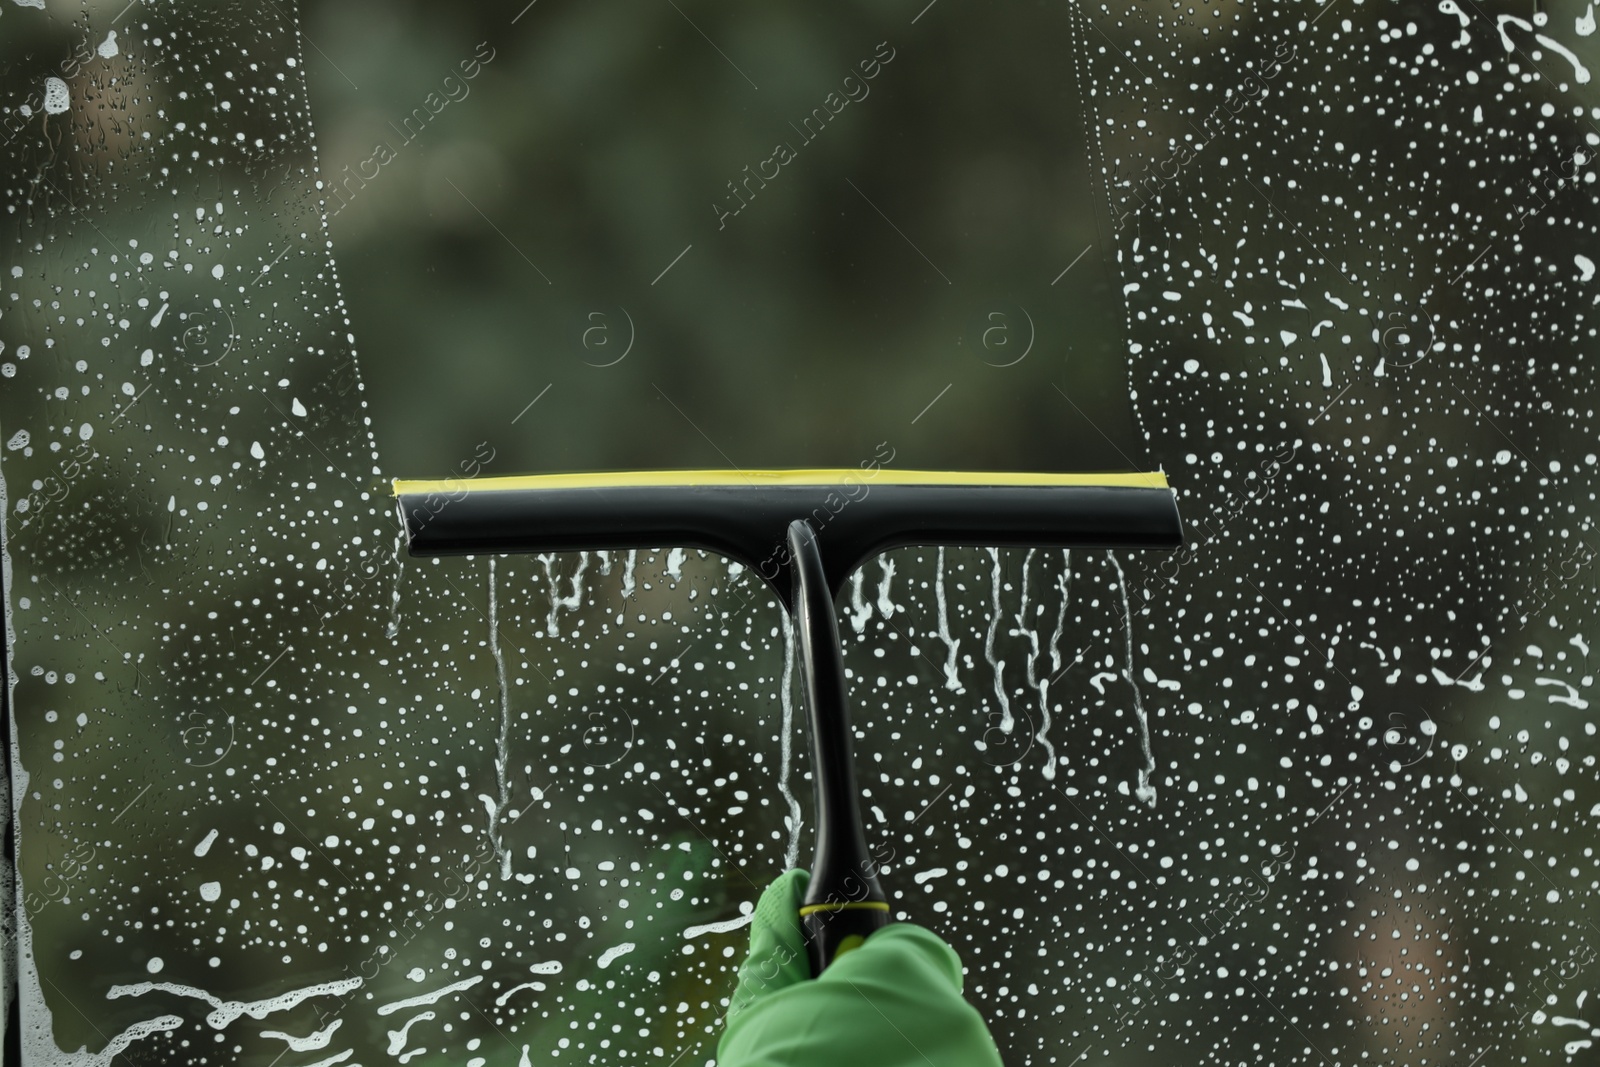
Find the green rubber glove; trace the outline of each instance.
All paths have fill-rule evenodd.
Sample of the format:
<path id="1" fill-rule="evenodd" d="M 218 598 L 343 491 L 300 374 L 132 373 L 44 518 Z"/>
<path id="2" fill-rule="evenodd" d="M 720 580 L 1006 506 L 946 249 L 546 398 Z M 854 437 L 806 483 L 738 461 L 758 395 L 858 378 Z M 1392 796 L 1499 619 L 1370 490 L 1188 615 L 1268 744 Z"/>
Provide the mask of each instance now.
<path id="1" fill-rule="evenodd" d="M 753 914 L 750 951 L 741 968 L 717 1054 L 718 1067 L 999 1067 L 1001 1057 L 982 1017 L 962 996 L 961 962 L 953 949 L 930 930 L 908 923 L 895 923 L 873 933 L 860 947 L 839 956 L 820 978 L 812 981 L 797 912 L 810 876 L 801 869 L 782 874 L 763 894 Z"/>

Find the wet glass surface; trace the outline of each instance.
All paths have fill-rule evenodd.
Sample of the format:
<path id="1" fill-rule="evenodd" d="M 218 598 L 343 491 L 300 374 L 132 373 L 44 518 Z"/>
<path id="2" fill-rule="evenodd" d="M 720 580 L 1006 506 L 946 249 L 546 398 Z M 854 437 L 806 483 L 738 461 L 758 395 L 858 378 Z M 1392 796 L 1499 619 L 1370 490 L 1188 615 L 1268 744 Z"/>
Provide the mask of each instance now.
<path id="1" fill-rule="evenodd" d="M 4 496 L 20 1053 L 31 1064 L 708 1062 L 760 887 L 811 853 L 808 763 L 783 609 L 748 569 L 685 549 L 430 561 L 401 559 L 388 478 L 660 462 L 711 466 L 861 462 L 892 448 L 890 466 L 1163 467 L 1179 495 L 1190 543 L 1177 554 L 914 548 L 866 564 L 839 600 L 868 827 L 898 912 L 949 939 L 1008 1063 L 1585 1063 L 1596 1057 L 1594 609 L 1595 52 L 1592 11 L 1342 2 L 1317 8 L 1048 6 L 1026 16 L 946 3 L 872 6 L 787 28 L 683 6 L 629 17 L 606 5 L 396 15 L 393 25 L 318 6 L 6 8 L 6 255 L 0 310 L 0 490 Z M 789 101 L 809 100 L 887 37 L 898 53 L 811 158 L 722 229 L 693 182 L 739 169 Z M 964 173 L 973 199 L 907 210 L 925 261 L 845 185 L 853 165 L 914 202 Z M 376 127 L 422 106 L 429 126 L 340 206 L 329 190 Z M 1006 92 L 1068 131 L 1015 174 L 1025 128 L 979 149 Z M 985 310 L 996 291 L 1041 316 L 1040 347 L 1009 365 Z M 588 312 L 637 311 L 641 347 L 614 364 Z M 685 87 L 649 98 L 649 51 L 693 47 L 707 64 L 661 62 Z M 917 152 L 875 150 L 895 125 L 926 134 Z M 584 117 L 625 110 L 648 100 L 597 143 Z M 614 156 L 679 158 L 650 202 L 652 164 Z"/>

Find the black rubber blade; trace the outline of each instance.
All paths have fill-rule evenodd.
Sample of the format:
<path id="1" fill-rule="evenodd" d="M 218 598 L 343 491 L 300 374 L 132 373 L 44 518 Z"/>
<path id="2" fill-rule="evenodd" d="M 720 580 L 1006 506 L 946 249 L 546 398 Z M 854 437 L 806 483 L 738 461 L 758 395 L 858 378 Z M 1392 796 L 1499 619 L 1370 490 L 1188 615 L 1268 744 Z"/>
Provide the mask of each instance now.
<path id="1" fill-rule="evenodd" d="M 821 471 L 674 471 L 535 476 L 434 482 L 395 481 L 395 490 L 411 556 L 432 556 L 668 547 L 697 547 L 734 559 L 755 570 L 788 604 L 792 598 L 788 526 L 795 519 L 808 519 L 815 532 L 830 593 L 836 594 L 858 564 L 885 550 L 910 546 L 1064 547 L 1176 549 L 1184 540 L 1175 498 L 1161 474 L 1044 474 L 845 470 Z"/>

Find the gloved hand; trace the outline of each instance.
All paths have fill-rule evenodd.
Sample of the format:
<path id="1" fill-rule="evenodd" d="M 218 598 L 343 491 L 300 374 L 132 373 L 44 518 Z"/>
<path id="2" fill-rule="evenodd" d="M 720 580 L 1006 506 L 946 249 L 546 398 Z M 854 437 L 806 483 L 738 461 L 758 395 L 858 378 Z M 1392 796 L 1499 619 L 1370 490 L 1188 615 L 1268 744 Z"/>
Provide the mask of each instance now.
<path id="1" fill-rule="evenodd" d="M 838 956 L 820 978 L 812 980 L 797 913 L 810 876 L 801 869 L 782 874 L 763 894 L 753 914 L 750 951 L 741 968 L 716 1059 L 722 1067 L 1002 1067 L 998 1050 L 981 1016 L 962 996 L 961 962 L 953 949 L 929 930 L 909 923 L 895 923 L 873 933 L 860 947 Z"/>

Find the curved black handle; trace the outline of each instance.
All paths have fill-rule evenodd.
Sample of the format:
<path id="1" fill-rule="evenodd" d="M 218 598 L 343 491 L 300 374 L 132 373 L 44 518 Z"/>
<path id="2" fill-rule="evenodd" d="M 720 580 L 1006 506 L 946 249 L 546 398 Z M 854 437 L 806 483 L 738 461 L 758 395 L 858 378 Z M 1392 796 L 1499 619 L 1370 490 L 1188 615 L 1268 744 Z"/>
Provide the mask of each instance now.
<path id="1" fill-rule="evenodd" d="M 889 922 L 889 903 L 877 880 L 875 864 L 866 843 L 855 776 L 845 679 L 835 612 L 815 534 L 808 521 L 799 518 L 788 526 L 788 546 L 792 558 L 794 622 L 799 634 L 800 659 L 815 782 L 816 847 L 808 887 L 799 912 L 814 976 L 820 974 L 834 959 Z"/>

